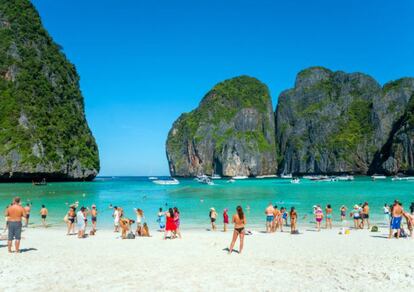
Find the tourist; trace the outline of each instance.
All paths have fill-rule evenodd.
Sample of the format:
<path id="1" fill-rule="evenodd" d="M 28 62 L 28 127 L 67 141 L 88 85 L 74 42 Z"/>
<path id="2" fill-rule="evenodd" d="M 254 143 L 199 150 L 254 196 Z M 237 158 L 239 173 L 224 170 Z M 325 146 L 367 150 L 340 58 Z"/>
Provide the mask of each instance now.
<path id="1" fill-rule="evenodd" d="M 215 222 L 217 217 L 217 213 L 215 209 L 213 208 L 214 207 L 210 208 L 209 216 L 211 223 L 212 230 L 215 231 L 216 229 L 216 227 Z"/>
<path id="2" fill-rule="evenodd" d="M 264 214 L 265 212 L 266 218 L 266 232 L 270 233 L 272 230 L 272 226 L 274 218 L 274 208 L 272 203 L 269 203 L 268 207 L 266 208 Z"/>
<path id="3" fill-rule="evenodd" d="M 119 221 L 121 217 L 120 211 L 117 206 L 115 206 L 113 207 L 114 211 L 112 216 L 114 219 L 114 232 L 119 232 Z"/>
<path id="4" fill-rule="evenodd" d="M 177 207 L 175 207 L 173 208 L 174 214 L 174 221 L 176 230 L 175 231 L 175 235 L 179 237 L 181 240 L 180 223 L 180 213 Z"/>
<path id="5" fill-rule="evenodd" d="M 7 213 L 7 209 L 14 204 L 8 204 L 4 210 L 5 218 L 4 216 L 5 220 L 5 225 L 3 229 L 3 232 L 6 232 L 8 229 L 8 216 L 6 215 Z"/>
<path id="6" fill-rule="evenodd" d="M 168 234 L 170 239 L 174 239 L 175 237 L 176 226 L 174 220 L 174 212 L 172 208 L 169 208 L 168 212 L 166 212 L 166 226 L 164 235 L 164 239 L 167 239 L 167 236 Z"/>
<path id="7" fill-rule="evenodd" d="M 241 254 L 243 249 L 244 239 L 245 232 L 244 234 L 244 232 L 245 226 L 247 222 L 241 206 L 237 206 L 236 211 L 238 212 L 237 213 L 233 215 L 232 222 L 233 224 L 234 222 L 234 229 L 233 236 L 228 253 L 231 254 L 238 237 L 240 238 L 239 252 L 237 253 Z"/>
<path id="8" fill-rule="evenodd" d="M 412 237 L 413 237 L 413 233 L 414 219 L 414 215 L 411 214 L 407 212 L 404 212 L 403 215 L 406 220 L 407 228 L 409 231 L 409 236 Z"/>
<path id="9" fill-rule="evenodd" d="M 281 217 L 282 223 L 284 222 L 282 221 L 284 221 L 286 228 L 288 225 L 288 219 L 287 221 L 288 215 L 286 211 L 286 209 L 287 208 L 283 207 L 281 209 L 282 219 Z M 280 224 L 281 233 L 282 231 L 283 233 L 283 224 L 282 224 Z"/>
<path id="10" fill-rule="evenodd" d="M 346 221 L 346 213 L 347 209 L 345 205 L 342 205 L 340 209 L 341 223 L 342 221 L 342 223 Z"/>
<path id="11" fill-rule="evenodd" d="M 25 207 L 24 207 L 26 215 L 25 218 L 25 226 L 23 227 L 28 227 L 29 223 L 30 214 L 31 210 L 31 203 L 27 203 Z"/>
<path id="12" fill-rule="evenodd" d="M 354 227 L 355 229 L 359 229 L 360 228 L 359 221 L 361 217 L 360 211 L 360 207 L 358 205 L 354 205 L 353 209 L 350 214 L 354 221 Z"/>
<path id="13" fill-rule="evenodd" d="M 279 227 L 281 217 L 281 213 L 277 206 L 275 204 L 274 209 L 274 219 L 272 225 L 272 232 L 276 232 L 278 227 Z"/>
<path id="14" fill-rule="evenodd" d="M 223 212 L 223 231 L 226 232 L 227 230 L 227 226 L 229 223 L 228 209 L 226 207 Z"/>
<path id="15" fill-rule="evenodd" d="M 78 233 L 78 238 L 84 238 L 86 225 L 85 220 L 85 207 L 81 207 L 79 211 L 78 211 L 76 216 Z"/>
<path id="16" fill-rule="evenodd" d="M 411 214 L 414 215 L 414 202 L 411 202 L 409 209 Z"/>
<path id="17" fill-rule="evenodd" d="M 317 231 L 320 231 L 321 227 L 321 223 L 324 217 L 324 216 L 323 212 L 320 206 L 318 205 L 316 208 L 315 213 L 314 211 L 315 215 L 316 225 Z"/>
<path id="18" fill-rule="evenodd" d="M 165 213 L 164 213 L 162 208 L 159 208 L 159 211 L 157 215 L 157 222 L 159 225 L 159 229 L 160 231 L 164 231 L 165 227 Z"/>
<path id="19" fill-rule="evenodd" d="M 68 225 L 67 235 L 70 235 L 75 233 L 75 229 L 74 231 L 75 226 L 76 210 L 76 209 L 72 204 L 72 207 L 71 205 L 67 214 L 67 227 Z"/>
<path id="20" fill-rule="evenodd" d="M 332 215 L 333 210 L 330 204 L 329 203 L 326 207 L 326 229 L 332 229 L 332 219 L 333 213 Z"/>
<path id="21" fill-rule="evenodd" d="M 42 205 L 40 212 L 42 223 L 43 226 L 46 227 L 47 227 L 46 220 L 48 213 L 48 209 L 44 206 L 46 205 Z"/>
<path id="22" fill-rule="evenodd" d="M 8 234 L 8 252 L 12 254 L 12 243 L 15 239 L 15 252 L 18 253 L 20 252 L 20 245 L 22 226 L 22 218 L 26 216 L 25 210 L 20 204 L 20 197 L 15 197 L 12 204 L 6 209 L 5 214 L 7 218 Z"/>
<path id="23" fill-rule="evenodd" d="M 393 205 L 391 209 L 391 215 L 392 217 L 390 223 L 390 228 L 389 237 L 390 239 L 393 235 L 393 231 L 396 230 L 397 232 L 396 236 L 397 240 L 400 236 L 401 228 L 401 223 L 403 212 L 402 204 L 397 200 L 395 200 Z"/>
<path id="24" fill-rule="evenodd" d="M 97 222 L 97 218 L 98 212 L 96 207 L 97 206 L 93 204 L 91 207 L 91 211 L 90 214 L 91 212 L 92 229 L 93 234 L 95 234 L 95 233 L 97 229 L 96 230 Z"/>
<path id="25" fill-rule="evenodd" d="M 369 212 L 369 206 L 367 202 L 366 202 L 362 205 L 361 218 L 362 216 L 361 228 L 363 229 L 365 223 L 367 224 L 367 228 L 370 229 Z"/>
<path id="26" fill-rule="evenodd" d="M 297 232 L 297 227 L 296 229 L 297 223 L 297 213 L 295 209 L 295 207 L 291 207 L 290 214 L 289 212 L 291 224 L 291 234 L 296 234 Z"/>
<path id="27" fill-rule="evenodd" d="M 142 228 L 142 224 L 144 220 L 144 213 L 142 209 L 137 208 L 136 210 L 135 208 L 136 216 L 136 223 L 137 225 L 135 234 L 139 236 L 141 235 Z"/>
<path id="28" fill-rule="evenodd" d="M 131 230 L 131 226 L 135 223 L 135 221 L 127 218 L 124 218 L 122 212 L 118 213 L 120 214 L 119 224 L 121 229 L 121 238 L 124 239 L 134 239 L 135 237 L 135 236 L 131 231 L 130 235 L 128 235 L 128 231 Z M 130 236 L 132 237 L 129 237 Z"/>
<path id="29" fill-rule="evenodd" d="M 390 222 L 390 206 L 389 208 L 388 204 L 384 204 L 383 210 L 384 218 L 384 219 L 387 225 L 388 226 Z"/>

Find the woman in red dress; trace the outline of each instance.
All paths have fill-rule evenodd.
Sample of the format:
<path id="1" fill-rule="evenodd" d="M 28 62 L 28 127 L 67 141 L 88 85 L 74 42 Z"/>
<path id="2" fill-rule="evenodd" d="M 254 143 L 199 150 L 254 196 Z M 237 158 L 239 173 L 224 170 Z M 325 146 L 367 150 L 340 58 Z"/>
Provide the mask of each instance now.
<path id="1" fill-rule="evenodd" d="M 174 219 L 174 212 L 172 208 L 170 208 L 166 214 L 166 225 L 164 239 L 167 239 L 167 234 L 170 233 L 170 238 L 174 238 L 175 235 L 174 234 L 177 228 Z"/>

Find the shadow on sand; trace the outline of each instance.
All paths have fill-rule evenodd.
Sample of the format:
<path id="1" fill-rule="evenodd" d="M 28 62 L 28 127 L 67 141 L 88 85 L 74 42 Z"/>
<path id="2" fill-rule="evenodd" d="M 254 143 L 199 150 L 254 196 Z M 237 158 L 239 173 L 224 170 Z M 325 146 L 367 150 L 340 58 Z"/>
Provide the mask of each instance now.
<path id="1" fill-rule="evenodd" d="M 224 248 L 223 251 L 229 252 L 229 248 Z M 233 248 L 232 252 L 239 253 L 239 251 L 238 251 L 234 249 Z"/>
<path id="2" fill-rule="evenodd" d="M 31 251 L 37 251 L 37 249 L 35 248 L 22 248 L 24 249 L 20 249 L 20 253 L 30 252 Z"/>

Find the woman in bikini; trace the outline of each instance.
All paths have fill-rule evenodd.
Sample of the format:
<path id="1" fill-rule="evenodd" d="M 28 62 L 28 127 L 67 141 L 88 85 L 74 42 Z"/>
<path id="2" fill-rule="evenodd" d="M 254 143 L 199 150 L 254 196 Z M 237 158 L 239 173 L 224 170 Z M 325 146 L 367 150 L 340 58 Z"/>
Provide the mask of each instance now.
<path id="1" fill-rule="evenodd" d="M 231 254 L 238 237 L 240 237 L 239 255 L 240 254 L 241 254 L 243 247 L 244 242 L 244 238 L 245 232 L 244 234 L 245 225 L 247 221 L 242 208 L 241 206 L 237 206 L 236 211 L 237 209 L 237 213 L 233 215 L 233 217 L 232 221 L 234 224 L 234 228 L 233 237 L 230 246 L 229 250 L 229 254 Z"/>
<path id="2" fill-rule="evenodd" d="M 175 235 L 180 239 L 182 238 L 180 230 L 180 213 L 177 207 L 175 207 L 173 208 L 174 214 L 174 221 L 176 229 L 175 231 Z"/>
<path id="3" fill-rule="evenodd" d="M 326 207 L 326 229 L 332 229 L 332 212 L 333 212 L 332 208 L 330 204 L 329 203 Z"/>
<path id="4" fill-rule="evenodd" d="M 71 206 L 67 214 L 67 224 L 68 228 L 67 235 L 70 235 L 75 233 L 74 228 L 75 228 L 75 224 L 74 224 L 76 216 L 76 208 L 73 206 Z"/>
<path id="5" fill-rule="evenodd" d="M 340 209 L 341 218 L 341 222 L 344 222 L 346 219 L 346 213 L 347 209 L 345 205 L 342 205 Z"/>

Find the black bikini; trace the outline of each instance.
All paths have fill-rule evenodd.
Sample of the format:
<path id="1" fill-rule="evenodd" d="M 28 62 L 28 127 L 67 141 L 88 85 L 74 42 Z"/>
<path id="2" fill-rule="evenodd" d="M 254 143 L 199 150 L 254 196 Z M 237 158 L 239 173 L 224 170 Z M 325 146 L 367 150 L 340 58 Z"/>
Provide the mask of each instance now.
<path id="1" fill-rule="evenodd" d="M 235 228 L 235 232 L 236 230 L 240 235 L 244 230 L 246 228 L 243 227 L 239 228 Z"/>

